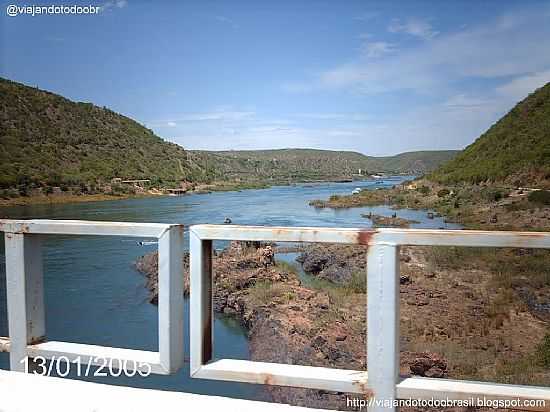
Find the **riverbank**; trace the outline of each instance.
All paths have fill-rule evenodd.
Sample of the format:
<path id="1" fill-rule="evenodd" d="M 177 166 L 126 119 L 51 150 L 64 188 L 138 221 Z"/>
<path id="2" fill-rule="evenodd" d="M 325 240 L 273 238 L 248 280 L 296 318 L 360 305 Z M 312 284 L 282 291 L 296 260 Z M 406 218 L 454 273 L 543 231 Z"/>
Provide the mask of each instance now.
<path id="1" fill-rule="evenodd" d="M 30 205 L 51 204 L 79 203 L 86 202 L 97 202 L 104 201 L 121 200 L 131 198 L 140 198 L 154 196 L 152 195 L 119 195 L 97 194 L 81 195 L 66 194 L 62 195 L 53 195 L 31 196 L 22 196 L 8 199 L 0 198 L 0 207 L 26 206 Z"/>
<path id="2" fill-rule="evenodd" d="M 357 194 L 340 196 L 334 194 L 327 199 L 315 199 L 310 201 L 308 205 L 318 208 L 327 208 L 338 209 L 369 206 L 386 205 L 390 206 L 394 209 L 409 209 L 433 211 L 445 217 L 448 222 L 458 223 L 469 229 L 498 230 L 515 230 L 546 231 L 550 230 L 550 200 L 543 199 L 543 196 L 536 196 L 537 192 L 544 194 L 549 192 L 535 188 L 517 188 L 495 185 L 469 185 L 445 186 L 423 179 L 412 183 L 408 182 L 389 188 L 373 190 L 364 190 Z"/>
<path id="3" fill-rule="evenodd" d="M 232 242 L 230 247 L 216 255 L 213 260 L 214 274 L 214 289 L 213 293 L 214 309 L 216 313 L 236 317 L 248 331 L 251 360 L 362 370 L 366 368 L 366 353 L 365 349 L 366 323 L 364 306 L 365 298 L 364 290 L 356 290 L 349 283 L 335 288 L 311 288 L 303 286 L 295 269 L 283 262 L 265 268 L 259 261 L 259 251 L 254 248 L 248 248 L 237 242 Z M 315 390 L 269 386 L 265 388 L 267 400 L 311 407 L 345 409 L 346 394 Z M 137 269 L 145 273 L 152 303 L 157 302 L 157 254 L 143 256 L 137 263 Z M 411 366 L 420 363 L 419 359 L 428 359 L 428 363 L 437 363 L 430 354 L 416 353 L 406 353 L 402 362 L 403 373 L 411 373 Z M 189 275 L 188 256 L 184 260 L 185 291 L 189 290 Z M 356 255 L 364 254 L 366 250 L 362 248 Z M 430 375 L 429 366 L 423 373 Z M 444 367 L 437 375 L 444 375 Z"/>
<path id="4" fill-rule="evenodd" d="M 115 195 L 111 194 L 69 194 L 42 195 L 34 196 L 20 196 L 12 198 L 0 198 L 0 207 L 26 206 L 30 205 L 51 204 L 59 204 L 74 203 L 107 201 L 144 198 L 162 196 L 167 196 L 168 194 L 156 189 L 133 194 L 123 193 Z M 270 187 L 269 185 L 258 183 L 249 184 L 243 183 L 218 183 L 216 184 L 210 184 L 198 185 L 193 189 L 185 193 L 185 195 L 197 193 L 198 194 L 225 191 L 238 191 L 252 189 L 261 189 Z"/>
<path id="5" fill-rule="evenodd" d="M 448 362 L 450 378 L 488 380 L 507 383 L 549 385 L 550 377 L 550 251 L 515 248 L 497 248 L 434 247 L 430 248 L 409 248 L 411 261 L 402 266 L 402 279 L 407 283 L 412 279 L 413 288 L 421 287 L 415 295 L 416 302 L 414 314 L 408 315 L 402 311 L 411 303 L 406 299 L 401 313 L 403 334 L 410 337 L 402 342 L 402 347 L 412 350 L 420 348 L 436 353 Z M 442 215 L 447 221 L 459 223 L 468 229 L 533 231 L 550 231 L 550 206 L 547 202 L 547 192 L 535 188 L 521 189 L 495 185 L 463 186 L 447 187 L 425 180 L 419 180 L 391 188 L 363 192 L 354 195 L 332 196 L 325 200 L 310 201 L 311 207 L 337 209 L 368 206 L 386 205 L 397 211 L 404 208 L 426 210 L 428 217 Z M 299 258 L 315 268 L 315 261 L 326 261 L 325 253 L 312 246 Z M 334 277 L 330 266 L 320 265 L 316 274 L 335 283 L 339 282 L 339 277 Z M 345 256 L 345 250 L 335 250 L 329 254 Z M 387 216 L 382 226 L 391 227 L 391 218 Z M 408 320 L 410 329 L 408 333 L 402 319 Z M 424 308 L 428 309 L 430 315 L 423 313 Z"/>
<path id="6" fill-rule="evenodd" d="M 312 245 L 305 247 L 298 260 L 311 275 L 311 280 L 305 283 L 294 266 L 276 259 L 277 263 L 264 268 L 258 260 L 259 251 L 232 241 L 231 246 L 214 256 L 214 309 L 216 313 L 236 317 L 248 331 L 251 360 L 362 370 L 366 370 L 366 246 Z M 546 323 L 510 298 L 505 291 L 495 287 L 491 274 L 466 268 L 455 270 L 432 265 L 428 249 L 404 247 L 401 253 L 401 374 L 434 377 L 450 377 L 522 383 L 549 382 L 550 374 L 539 363 L 548 348 L 539 346 L 545 335 Z M 278 387 L 265 387 L 267 400 L 312 407 L 345 409 L 346 394 L 323 391 Z M 143 256 L 137 263 L 138 270 L 145 273 L 152 303 L 157 303 L 157 254 Z M 189 291 L 189 266 L 187 256 L 184 261 L 185 291 Z M 509 332 L 522 330 L 522 334 Z"/>

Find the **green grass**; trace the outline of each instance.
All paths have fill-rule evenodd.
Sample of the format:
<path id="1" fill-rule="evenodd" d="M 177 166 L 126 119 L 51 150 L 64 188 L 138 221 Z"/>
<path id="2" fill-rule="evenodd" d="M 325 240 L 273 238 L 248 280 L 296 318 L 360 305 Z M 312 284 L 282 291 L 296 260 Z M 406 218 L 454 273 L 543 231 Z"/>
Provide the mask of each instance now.
<path id="1" fill-rule="evenodd" d="M 509 178 L 513 180 L 513 184 L 521 186 L 543 180 L 550 180 L 550 82 L 534 92 L 517 105 L 472 144 L 452 160 L 444 164 L 429 176 L 440 183 L 478 183 L 486 181 L 502 181 Z"/>

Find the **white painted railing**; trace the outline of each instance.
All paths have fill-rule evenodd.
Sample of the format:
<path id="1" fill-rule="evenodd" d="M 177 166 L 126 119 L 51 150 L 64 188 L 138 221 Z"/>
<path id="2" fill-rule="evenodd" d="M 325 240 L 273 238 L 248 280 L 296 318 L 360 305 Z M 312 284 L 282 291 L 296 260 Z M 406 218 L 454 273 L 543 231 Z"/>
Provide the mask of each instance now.
<path id="1" fill-rule="evenodd" d="M 183 365 L 183 278 L 182 274 L 183 240 L 183 226 L 174 224 L 130 223 L 53 220 L 0 220 L 0 231 L 5 232 L 6 278 L 9 334 L 9 339 L 0 339 L 0 350 L 10 351 L 10 370 L 25 371 L 26 365 L 24 361 L 27 356 L 59 359 L 63 355 L 72 362 L 77 359 L 79 363 L 95 365 L 130 363 L 136 371 L 170 374 L 175 372 Z M 41 240 L 46 235 L 81 235 L 122 236 L 146 238 L 158 238 L 159 264 L 159 300 L 158 305 L 159 327 L 159 348 L 157 352 L 55 341 L 46 341 Z"/>
<path id="2" fill-rule="evenodd" d="M 545 400 L 547 406 L 533 406 L 526 409 L 541 410 L 550 409 L 550 388 L 414 377 L 401 379 L 399 375 L 399 247 L 403 245 L 550 248 L 550 233 L 465 231 L 407 229 L 352 229 L 265 227 L 222 225 L 195 225 L 190 227 L 191 276 L 191 376 L 197 378 L 291 386 L 355 393 L 390 403 L 397 399 L 470 399 L 480 397 L 495 400 Z M 71 360 L 80 355 L 80 361 L 97 357 L 116 360 L 125 359 L 152 365 L 155 373 L 167 374 L 176 372 L 183 363 L 183 227 L 179 225 L 132 223 L 40 220 L 16 221 L 2 220 L 0 230 L 5 232 L 9 338 L 0 338 L 0 350 L 9 351 L 11 370 L 23 370 L 22 359 L 39 356 L 47 358 L 66 356 Z M 346 243 L 368 245 L 367 356 L 367 372 L 306 366 L 278 364 L 228 359 L 213 360 L 212 240 Z M 74 235 L 103 235 L 153 237 L 159 238 L 159 352 L 151 352 L 45 340 L 43 287 L 40 243 L 42 236 L 51 234 Z M 387 409 L 381 406 L 372 406 L 371 410 Z"/>
<path id="3" fill-rule="evenodd" d="M 403 245 L 550 248 L 550 233 L 404 229 L 358 229 L 267 227 L 224 225 L 198 225 L 190 227 L 191 274 L 191 376 L 200 378 L 301 387 L 362 394 L 391 404 L 397 399 L 409 399 L 468 400 L 485 397 L 494 400 L 545 400 L 545 406 L 533 406 L 527 409 L 550 409 L 550 388 L 416 377 L 399 379 L 399 247 Z M 367 372 L 295 365 L 288 365 L 228 359 L 212 360 L 213 343 L 212 324 L 213 315 L 212 300 L 212 240 L 342 243 L 368 245 L 367 286 Z M 374 411 L 388 409 L 380 405 L 369 408 Z"/>

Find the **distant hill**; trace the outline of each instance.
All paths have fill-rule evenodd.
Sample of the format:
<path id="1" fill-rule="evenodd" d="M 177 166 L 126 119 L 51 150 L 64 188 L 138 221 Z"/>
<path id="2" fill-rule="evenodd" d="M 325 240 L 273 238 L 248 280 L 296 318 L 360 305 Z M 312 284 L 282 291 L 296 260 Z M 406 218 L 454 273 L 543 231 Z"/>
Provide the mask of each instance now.
<path id="1" fill-rule="evenodd" d="M 385 157 L 370 157 L 357 152 L 307 149 L 279 149 L 273 150 L 221 151 L 215 152 L 195 151 L 194 154 L 200 157 L 207 158 L 211 168 L 229 178 L 243 178 L 248 176 L 275 181 L 298 181 L 335 179 L 349 177 L 357 173 L 361 170 L 362 174 L 385 173 L 400 173 L 423 174 L 434 169 L 444 162 L 452 158 L 459 151 L 424 151 L 404 153 L 395 156 Z"/>
<path id="2" fill-rule="evenodd" d="M 0 190 L 14 188 L 23 194 L 36 187 L 87 187 L 85 191 L 101 190 L 101 186 L 116 177 L 124 179 L 150 179 L 154 186 L 175 186 L 182 180 L 197 182 L 235 182 L 271 184 L 305 181 L 350 178 L 355 174 L 386 173 L 401 173 L 424 174 L 455 155 L 455 151 L 411 152 L 389 157 L 369 157 L 357 152 L 302 149 L 212 152 L 202 151 L 186 151 L 179 145 L 165 141 L 144 126 L 129 118 L 104 107 L 99 107 L 89 103 L 73 102 L 59 95 L 0 78 Z M 99 189 L 89 189 L 90 184 Z"/>
<path id="3" fill-rule="evenodd" d="M 477 183 L 485 181 L 507 181 L 523 185 L 532 184 L 543 181 L 550 181 L 550 82 L 517 104 L 514 108 L 474 142 L 452 160 L 442 166 L 432 174 L 431 178 L 443 183 L 456 183 L 460 182 Z"/>
<path id="4" fill-rule="evenodd" d="M 177 182 L 182 179 L 195 180 L 204 177 L 203 169 L 188 159 L 188 153 L 180 146 L 163 140 L 148 129 L 131 119 L 90 103 L 76 103 L 58 95 L 0 78 L 0 187 L 11 187 L 16 185 L 51 186 L 107 181 L 114 177 L 141 179 L 151 179 L 153 183 Z"/>

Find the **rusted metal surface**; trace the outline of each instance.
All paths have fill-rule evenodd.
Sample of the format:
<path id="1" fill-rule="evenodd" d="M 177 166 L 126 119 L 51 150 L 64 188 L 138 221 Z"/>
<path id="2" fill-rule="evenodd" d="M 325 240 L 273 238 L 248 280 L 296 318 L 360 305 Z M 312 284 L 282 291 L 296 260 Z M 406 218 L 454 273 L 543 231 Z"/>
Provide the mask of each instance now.
<path id="1" fill-rule="evenodd" d="M 204 365 L 194 373 L 193 377 L 220 380 L 227 380 L 239 382 L 308 388 L 360 394 L 364 396 L 372 396 L 372 391 L 368 384 L 368 377 L 366 372 L 362 371 L 334 369 L 331 368 L 249 361 L 247 360 L 224 359 L 214 361 Z"/>
<path id="2" fill-rule="evenodd" d="M 357 243 L 361 245 L 369 245 L 373 236 L 379 231 L 375 230 L 365 229 L 363 230 L 359 230 L 357 236 Z"/>

